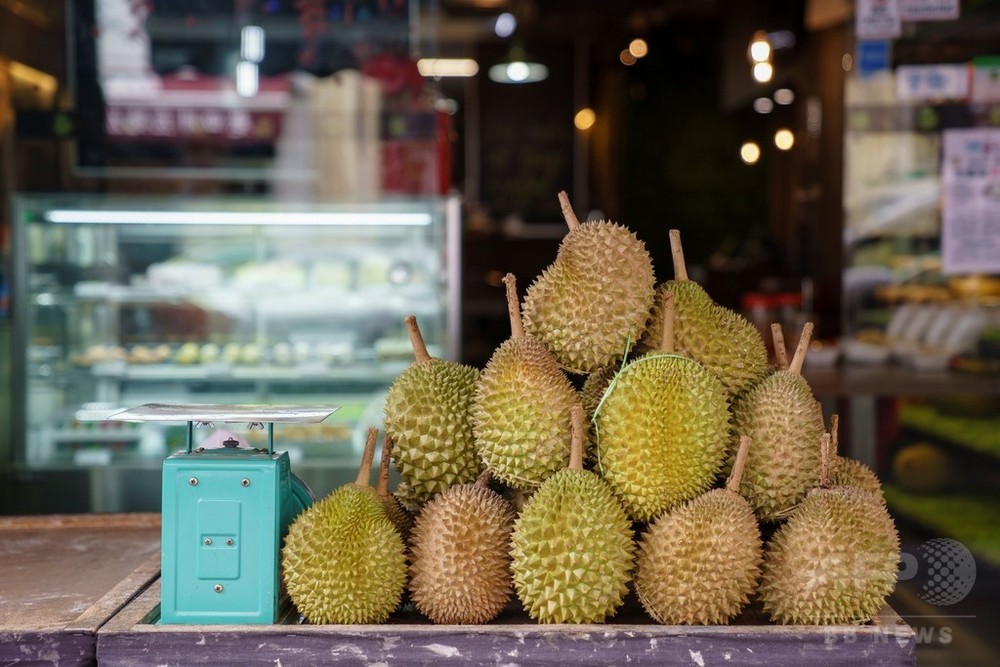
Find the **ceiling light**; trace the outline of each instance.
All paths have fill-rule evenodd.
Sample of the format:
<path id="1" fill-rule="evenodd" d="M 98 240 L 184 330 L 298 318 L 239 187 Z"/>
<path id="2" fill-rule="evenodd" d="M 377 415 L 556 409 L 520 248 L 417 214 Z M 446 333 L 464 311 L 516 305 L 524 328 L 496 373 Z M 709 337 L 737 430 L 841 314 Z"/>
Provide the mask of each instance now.
<path id="1" fill-rule="evenodd" d="M 776 90 L 775 91 L 773 96 L 775 102 L 780 105 L 788 105 L 794 102 L 795 98 L 795 94 L 791 89 L 785 88 L 781 88 Z"/>
<path id="2" fill-rule="evenodd" d="M 257 63 L 246 61 L 239 61 L 236 66 L 236 89 L 239 96 L 246 97 L 251 97 L 256 95 L 258 91 L 259 81 L 259 73 Z"/>
<path id="3" fill-rule="evenodd" d="M 591 128 L 596 121 L 596 115 L 593 109 L 586 107 L 577 112 L 574 118 L 574 125 L 578 130 L 585 131 Z"/>
<path id="4" fill-rule="evenodd" d="M 628 52 L 636 59 L 644 57 L 648 54 L 648 45 L 646 41 L 640 38 L 636 38 L 631 41 L 628 48 Z"/>
<path id="5" fill-rule="evenodd" d="M 240 48 L 241 54 L 241 59 L 250 62 L 259 63 L 263 60 L 265 52 L 265 32 L 262 27 L 254 25 L 244 25 L 241 30 Z"/>
<path id="6" fill-rule="evenodd" d="M 792 131 L 786 128 L 781 128 L 774 134 L 774 142 L 776 147 L 781 150 L 784 151 L 790 150 L 794 144 L 794 135 Z"/>
<path id="7" fill-rule="evenodd" d="M 740 156 L 744 163 L 751 165 L 756 164 L 761 155 L 760 147 L 754 141 L 748 141 L 743 143 L 740 149 Z"/>
<path id="8" fill-rule="evenodd" d="M 478 64 L 474 59 L 464 58 L 422 58 L 417 61 L 417 66 L 421 76 L 434 78 L 449 77 L 471 77 L 476 75 L 479 70 Z"/>
<path id="9" fill-rule="evenodd" d="M 510 37 L 515 31 L 517 27 L 517 21 L 513 14 L 508 12 L 504 12 L 497 17 L 494 26 L 494 31 L 497 36 L 503 38 Z"/>
<path id="10" fill-rule="evenodd" d="M 771 54 L 771 45 L 768 41 L 767 36 L 763 31 L 757 31 L 754 36 L 749 48 L 749 53 L 751 61 L 757 63 L 769 61 Z"/>
<path id="11" fill-rule="evenodd" d="M 494 82 L 515 84 L 520 83 L 531 83 L 545 80 L 548 76 L 549 70 L 545 65 L 533 61 L 521 46 L 512 46 L 505 60 L 492 66 L 488 71 L 489 78 Z"/>
<path id="12" fill-rule="evenodd" d="M 628 49 L 623 49 L 619 55 L 619 59 L 621 63 L 627 66 L 634 65 L 638 60 L 632 55 Z"/>
<path id="13" fill-rule="evenodd" d="M 771 64 L 766 62 L 758 62 L 753 67 L 752 73 L 755 80 L 761 83 L 766 83 L 770 81 L 773 75 L 773 68 Z"/>
<path id="14" fill-rule="evenodd" d="M 756 112 L 762 114 L 768 114 L 773 110 L 774 104 L 770 98 L 766 97 L 759 97 L 753 101 L 753 107 Z"/>

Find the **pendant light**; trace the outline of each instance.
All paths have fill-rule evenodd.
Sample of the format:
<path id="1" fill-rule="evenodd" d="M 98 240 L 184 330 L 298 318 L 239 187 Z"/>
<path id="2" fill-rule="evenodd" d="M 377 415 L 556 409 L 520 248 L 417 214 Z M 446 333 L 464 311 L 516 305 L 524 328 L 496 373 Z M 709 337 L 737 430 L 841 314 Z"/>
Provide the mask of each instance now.
<path id="1" fill-rule="evenodd" d="M 492 66 L 488 71 L 489 78 L 494 82 L 512 84 L 530 83 L 542 81 L 548 77 L 549 71 L 545 65 L 534 61 L 526 52 L 523 46 L 518 43 L 514 43 L 503 60 Z"/>

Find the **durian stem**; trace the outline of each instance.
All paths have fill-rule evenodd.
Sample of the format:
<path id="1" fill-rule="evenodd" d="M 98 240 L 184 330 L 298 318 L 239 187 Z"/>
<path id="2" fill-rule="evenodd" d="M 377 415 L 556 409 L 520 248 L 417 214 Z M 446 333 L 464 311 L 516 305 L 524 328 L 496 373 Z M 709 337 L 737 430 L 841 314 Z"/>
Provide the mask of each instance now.
<path id="1" fill-rule="evenodd" d="M 558 194 L 559 201 L 562 215 L 571 232 L 582 225 L 580 222 L 574 211 L 570 202 L 568 194 L 564 191 L 560 191 Z"/>
<path id="2" fill-rule="evenodd" d="M 370 487 L 370 477 L 375 448 L 378 436 L 378 429 L 375 427 L 370 427 L 368 433 L 364 451 L 355 484 L 359 486 L 366 487 Z"/>
<path id="3" fill-rule="evenodd" d="M 831 443 L 830 447 L 831 451 L 831 455 L 836 455 L 839 447 L 839 415 L 835 413 L 831 416 L 830 429 Z"/>
<path id="4" fill-rule="evenodd" d="M 688 276 L 680 236 L 680 231 L 675 229 L 670 229 L 669 235 L 674 271 L 674 279 L 677 281 L 688 281 Z"/>
<path id="5" fill-rule="evenodd" d="M 570 459 L 568 468 L 572 470 L 583 470 L 584 428 L 584 411 L 582 406 L 578 403 L 571 408 L 572 431 Z"/>
<path id="6" fill-rule="evenodd" d="M 393 441 L 387 432 L 383 437 L 382 454 L 378 478 L 376 487 L 376 491 L 380 498 L 387 499 L 389 496 L 389 480 L 391 460 L 391 456 L 393 448 Z"/>
<path id="7" fill-rule="evenodd" d="M 424 362 L 429 360 L 433 357 L 430 356 L 416 320 L 415 316 L 411 314 L 404 317 L 404 322 L 411 344 L 417 362 Z"/>
<path id="8" fill-rule="evenodd" d="M 740 487 L 751 440 L 749 436 L 744 435 L 740 437 L 740 442 L 735 461 L 730 475 L 726 483 L 726 489 L 733 493 L 739 494 Z"/>
<path id="9" fill-rule="evenodd" d="M 814 326 L 812 322 L 807 322 L 803 327 L 799 342 L 789 367 L 789 372 L 800 375 L 813 331 Z"/>
<path id="10" fill-rule="evenodd" d="M 771 326 L 772 339 L 777 362 L 780 370 L 787 370 L 789 367 L 789 359 L 783 333 L 782 325 L 778 323 L 772 323 Z"/>
<path id="11" fill-rule="evenodd" d="M 660 345 L 660 350 L 664 353 L 670 354 L 674 352 L 674 325 L 676 312 L 673 294 L 664 290 L 661 299 L 662 321 L 662 329 Z"/>
<path id="12" fill-rule="evenodd" d="M 484 488 L 488 486 L 492 479 L 492 474 L 487 468 L 479 475 L 475 483 L 476 486 Z"/>
<path id="13" fill-rule="evenodd" d="M 831 438 L 829 434 L 823 434 L 821 438 L 821 463 L 820 486 L 827 489 L 830 485 L 831 443 Z"/>
<path id="14" fill-rule="evenodd" d="M 508 308 L 508 312 L 511 326 L 512 338 L 524 338 L 525 334 L 520 309 L 520 304 L 517 292 L 516 279 L 513 273 L 507 273 L 503 280 L 506 287 L 506 293 Z"/>

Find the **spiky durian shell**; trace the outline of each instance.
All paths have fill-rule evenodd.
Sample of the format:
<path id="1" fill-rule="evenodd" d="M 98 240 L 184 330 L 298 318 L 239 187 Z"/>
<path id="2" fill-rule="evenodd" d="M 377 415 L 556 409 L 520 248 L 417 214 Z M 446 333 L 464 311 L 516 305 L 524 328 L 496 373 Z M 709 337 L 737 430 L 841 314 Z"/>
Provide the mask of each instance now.
<path id="1" fill-rule="evenodd" d="M 551 355 L 539 340 L 530 336 L 507 339 L 494 353 L 484 370 L 475 395 L 471 413 L 476 446 L 482 460 L 493 476 L 511 486 L 531 489 L 568 464 L 571 428 L 570 410 L 579 400 L 578 394 Z"/>
<path id="2" fill-rule="evenodd" d="M 767 377 L 745 394 L 737 398 L 733 405 L 733 433 L 749 436 L 753 443 L 748 453 L 740 490 L 761 520 L 776 520 L 802 500 L 809 491 L 818 486 L 821 463 L 820 439 L 824 432 L 822 422 L 816 418 L 815 400 L 808 384 L 800 375 L 786 371 L 778 371 Z M 735 454 L 735 448 L 730 454 L 730 466 Z"/>
<path id="3" fill-rule="evenodd" d="M 623 602 L 631 576 L 634 556 L 634 545 L 631 525 L 622 508 L 605 483 L 595 474 L 588 471 L 564 469 L 548 479 L 532 496 L 516 521 L 512 538 L 512 566 L 517 594 L 530 617 L 544 623 L 598 623 L 613 615 Z"/>
<path id="4" fill-rule="evenodd" d="M 481 469 L 474 445 L 469 409 L 479 377 L 478 369 L 439 359 L 413 363 L 397 377 L 388 391 L 385 409 L 385 430 L 394 441 L 393 459 L 413 498 L 425 500 L 455 484 L 469 483 L 475 480 Z"/>
<path id="5" fill-rule="evenodd" d="M 729 412 L 728 395 L 718 378 L 696 362 L 679 356 L 653 354 L 633 361 L 619 374 L 613 389 L 607 396 L 596 420 L 599 432 L 598 451 L 599 469 L 629 514 L 636 520 L 647 521 L 665 510 L 708 490 L 712 485 L 725 459 L 729 435 Z"/>
<path id="6" fill-rule="evenodd" d="M 629 340 L 636 342 L 644 331 L 653 299 L 655 282 L 651 259 L 643 243 L 627 228 L 611 221 L 584 222 L 568 233 L 561 244 L 556 259 L 527 290 L 523 307 L 524 326 L 527 332 L 539 338 L 552 352 L 559 364 L 572 373 L 588 373 L 614 364 L 623 357 Z"/>
<path id="7" fill-rule="evenodd" d="M 587 418 L 592 417 L 600 403 L 608 386 L 616 374 L 621 369 L 617 366 L 612 366 L 595 371 L 588 376 L 583 385 L 580 392 L 582 404 Z"/>
<path id="8" fill-rule="evenodd" d="M 380 499 L 387 517 L 399 534 L 405 546 L 409 542 L 410 536 L 414 522 L 413 516 L 410 512 L 396 496 L 390 494 L 389 496 Z"/>
<path id="9" fill-rule="evenodd" d="M 392 496 L 398 501 L 399 505 L 409 512 L 412 517 L 417 517 L 426 501 L 415 497 L 410 486 L 405 480 L 401 480 Z"/>
<path id="10" fill-rule="evenodd" d="M 898 535 L 893 522 L 884 505 L 874 501 L 870 493 L 856 489 L 833 488 L 816 490 L 807 496 L 769 542 L 766 550 L 760 592 L 765 611 L 777 622 L 788 624 L 842 624 L 867 621 L 876 614 L 894 589 L 900 555 Z"/>
<path id="11" fill-rule="evenodd" d="M 302 512 L 291 524 L 282 549 L 282 577 L 288 592 L 297 609 L 312 623 L 367 624 L 384 622 L 399 603 L 405 582 L 406 570 L 403 542 L 384 512 L 380 500 L 372 489 L 348 484 Z"/>
<path id="12" fill-rule="evenodd" d="M 479 624 L 488 622 L 501 612 L 511 598 L 513 590 L 510 569 L 510 537 L 515 517 L 512 506 L 494 491 L 476 484 L 455 486 L 427 503 L 416 522 L 412 535 L 410 592 L 417 609 L 437 624 Z"/>
<path id="13" fill-rule="evenodd" d="M 636 592 L 644 608 L 658 622 L 666 624 L 724 624 L 737 615 L 756 589 L 762 558 L 762 542 L 756 517 L 747 502 L 736 493 L 716 488 L 657 518 L 640 539 L 635 580 Z"/>
<path id="14" fill-rule="evenodd" d="M 881 502 L 885 503 L 881 482 L 872 470 L 861 462 L 851 458 L 840 456 L 835 456 L 832 461 L 830 469 L 830 486 L 857 488 L 870 493 Z"/>
<path id="15" fill-rule="evenodd" d="M 659 286 L 654 300 L 648 327 L 639 349 L 646 351 L 658 348 L 662 330 L 661 296 L 665 291 L 673 294 L 675 303 L 674 342 L 677 351 L 701 363 L 718 376 L 732 396 L 745 391 L 765 376 L 769 369 L 767 351 L 757 328 L 742 316 L 713 302 L 701 286 L 691 281 L 669 281 Z"/>

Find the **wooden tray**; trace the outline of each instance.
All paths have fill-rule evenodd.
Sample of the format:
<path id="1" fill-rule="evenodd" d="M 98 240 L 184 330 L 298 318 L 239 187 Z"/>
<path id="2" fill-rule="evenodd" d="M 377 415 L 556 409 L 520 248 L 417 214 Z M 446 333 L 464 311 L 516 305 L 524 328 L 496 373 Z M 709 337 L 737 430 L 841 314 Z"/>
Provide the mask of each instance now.
<path id="1" fill-rule="evenodd" d="M 101 626 L 159 576 L 160 518 L 158 514 L 120 514 L 116 515 L 80 515 L 25 517 L 0 517 L 0 664 L 94 665 L 96 658 L 96 632 Z"/>
<path id="2" fill-rule="evenodd" d="M 870 624 L 855 626 L 779 626 L 753 623 L 760 615 L 751 609 L 732 626 L 663 626 L 652 623 L 637 610 L 618 615 L 628 622 L 602 625 L 535 625 L 520 611 L 505 612 L 495 623 L 478 626 L 435 626 L 413 614 L 397 613 L 387 624 L 364 626 L 326 625 L 158 625 L 159 585 L 157 581 L 99 630 L 97 655 L 100 665 L 191 665 L 196 664 L 229 665 L 324 664 L 336 661 L 348 664 L 412 665 L 428 664 L 589 665 L 660 664 L 711 665 L 724 664 L 759 665 L 855 664 L 872 665 L 915 665 L 915 638 L 912 629 L 887 605 Z"/>

